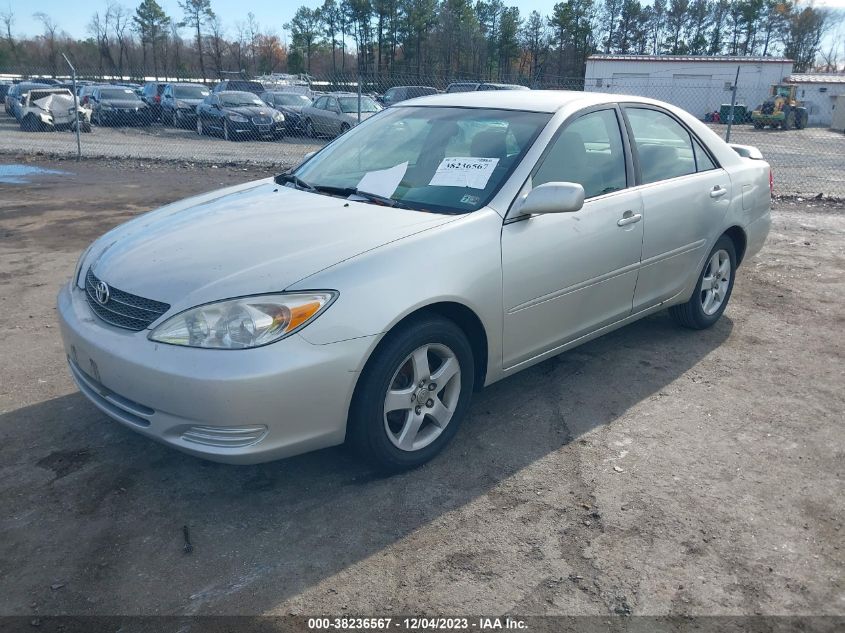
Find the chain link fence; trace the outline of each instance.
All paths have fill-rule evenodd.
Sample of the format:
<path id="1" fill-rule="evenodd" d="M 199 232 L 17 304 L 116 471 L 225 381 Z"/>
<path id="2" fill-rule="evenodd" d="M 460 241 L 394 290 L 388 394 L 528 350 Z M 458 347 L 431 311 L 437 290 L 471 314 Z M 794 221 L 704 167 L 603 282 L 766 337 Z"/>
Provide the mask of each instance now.
<path id="1" fill-rule="evenodd" d="M 93 69 L 77 69 L 77 97 L 80 109 L 80 144 L 83 157 L 224 164 L 264 165 L 277 171 L 296 166 L 306 155 L 382 109 L 416 96 L 441 92 L 489 90 L 489 104 L 494 107 L 499 89 L 542 89 L 583 90 L 651 97 L 678 105 L 703 120 L 724 139 L 731 110 L 732 86 L 636 78 L 614 80 L 544 77 L 542 82 L 507 77 L 489 78 L 419 74 L 382 76 L 339 73 L 321 76 L 275 74 L 248 80 L 235 74 L 223 78 L 225 94 L 216 93 L 217 83 L 190 76 L 172 76 L 159 79 L 103 76 Z M 738 86 L 731 130 L 731 142 L 757 146 L 774 168 L 776 194 L 845 198 L 845 134 L 830 128 L 830 115 L 807 103 L 808 119 L 761 127 L 751 116 L 767 97 L 768 86 Z M 74 124 L 52 125 L 39 115 L 37 102 L 55 90 L 72 92 L 71 76 L 52 77 L 34 72 L 24 73 L 0 72 L 0 96 L 4 96 L 6 116 L 0 116 L 0 152 L 75 156 L 78 150 Z M 58 106 L 67 114 L 68 101 L 54 98 Z M 33 86 L 25 82 L 46 82 L 50 86 Z"/>

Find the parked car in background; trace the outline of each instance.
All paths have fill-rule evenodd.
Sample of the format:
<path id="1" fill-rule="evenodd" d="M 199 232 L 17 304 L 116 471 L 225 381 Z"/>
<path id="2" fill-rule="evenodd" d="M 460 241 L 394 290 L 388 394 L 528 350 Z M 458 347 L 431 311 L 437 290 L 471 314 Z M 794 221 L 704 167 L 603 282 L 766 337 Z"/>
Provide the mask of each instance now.
<path id="1" fill-rule="evenodd" d="M 103 85 L 94 87 L 88 99 L 88 104 L 92 110 L 92 119 L 98 126 L 109 125 L 149 125 L 152 120 L 150 110 L 147 104 L 139 98 L 131 88 Z"/>
<path id="2" fill-rule="evenodd" d="M 224 139 L 234 141 L 242 139 L 274 139 L 283 137 L 285 120 L 284 115 L 268 105 L 252 92 L 238 91 L 223 91 L 209 94 L 204 101 L 197 106 L 196 111 L 197 116 L 196 127 L 198 135 L 212 134 L 221 135 Z"/>
<path id="3" fill-rule="evenodd" d="M 81 132 L 91 132 L 90 109 L 79 106 L 74 107 L 74 95 L 70 89 L 57 87 L 47 87 L 39 89 L 31 89 L 25 93 L 21 106 L 20 125 L 22 130 L 31 132 L 75 129 L 78 122 Z"/>
<path id="4" fill-rule="evenodd" d="M 425 86 L 397 86 L 387 90 L 381 98 L 381 103 L 386 107 L 408 99 L 436 94 L 439 92 L 436 88 Z"/>
<path id="5" fill-rule="evenodd" d="M 219 461 L 246 464 L 281 458 L 346 442 L 382 470 L 413 468 L 433 458 L 451 441 L 469 412 L 473 392 L 611 331 L 667 308 L 680 326 L 699 331 L 717 324 L 728 305 L 739 266 L 762 248 L 771 225 L 770 167 L 754 147 L 728 145 L 694 116 L 668 104 L 637 97 L 581 92 L 502 93 L 492 105 L 488 95 L 437 95 L 389 108 L 325 147 L 293 171 L 173 203 L 108 232 L 85 251 L 58 297 L 58 316 L 70 371 L 85 398 L 124 426 L 187 453 Z M 702 345 L 685 336 L 677 345 Z M 457 450 L 451 459 L 473 459 Z"/>
<path id="6" fill-rule="evenodd" d="M 226 91 L 232 91 L 251 92 L 257 96 L 267 91 L 263 84 L 257 81 L 238 79 L 227 79 L 221 81 L 213 87 L 213 92 L 218 93 Z"/>
<path id="7" fill-rule="evenodd" d="M 80 105 L 90 108 L 90 96 L 98 85 L 94 83 L 90 83 L 77 87 L 77 95 L 79 99 Z"/>
<path id="8" fill-rule="evenodd" d="M 161 96 L 161 119 L 163 124 L 178 127 L 189 127 L 193 128 L 196 124 L 196 108 L 204 99 L 210 95 L 210 91 L 205 85 L 189 83 L 170 83 L 165 86 Z"/>
<path id="9" fill-rule="evenodd" d="M 6 113 L 12 115 L 18 120 L 22 97 L 29 90 L 33 88 L 40 88 L 49 87 L 48 84 L 29 82 L 20 82 L 11 86 L 7 92 L 4 101 Z"/>
<path id="10" fill-rule="evenodd" d="M 142 87 L 140 97 L 148 107 L 150 116 L 154 120 L 158 120 L 161 115 L 161 96 L 165 86 L 168 85 L 164 82 L 148 82 Z"/>
<path id="11" fill-rule="evenodd" d="M 305 131 L 308 136 L 314 138 L 321 136 L 333 137 L 344 133 L 359 123 L 358 114 L 359 97 L 356 93 L 346 92 L 339 92 L 320 96 L 309 106 L 303 108 L 301 114 Z M 374 99 L 363 95 L 360 99 L 361 121 L 366 120 L 383 109 Z"/>
<path id="12" fill-rule="evenodd" d="M 302 117 L 302 110 L 312 104 L 312 100 L 308 97 L 302 94 L 282 91 L 271 91 L 262 93 L 261 98 L 266 103 L 282 113 L 285 117 L 285 125 L 286 131 L 290 134 L 305 132 Z"/>
<path id="13" fill-rule="evenodd" d="M 12 83 L 8 83 L 2 82 L 4 83 L 0 83 L 0 101 L 3 101 L 5 104 L 5 99 L 6 95 L 13 84 Z"/>
<path id="14" fill-rule="evenodd" d="M 453 82 L 447 88 L 445 93 L 484 91 L 507 90 L 531 90 L 528 87 L 515 84 L 494 83 L 488 82 Z"/>

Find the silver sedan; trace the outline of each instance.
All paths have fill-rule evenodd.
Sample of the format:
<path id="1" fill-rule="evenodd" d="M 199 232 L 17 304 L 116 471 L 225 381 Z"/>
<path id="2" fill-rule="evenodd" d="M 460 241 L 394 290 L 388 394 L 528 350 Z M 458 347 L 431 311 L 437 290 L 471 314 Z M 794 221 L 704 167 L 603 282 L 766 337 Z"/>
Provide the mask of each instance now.
<path id="1" fill-rule="evenodd" d="M 474 391 L 653 312 L 667 308 L 681 326 L 700 330 L 712 326 L 726 309 L 739 265 L 760 250 L 770 227 L 771 171 L 755 148 L 727 145 L 694 117 L 668 104 L 639 98 L 572 92 L 535 91 L 439 95 L 408 101 L 372 117 L 288 173 L 191 198 L 143 215 L 103 235 L 82 254 L 73 277 L 58 296 L 59 317 L 70 370 L 82 393 L 109 416 L 135 431 L 194 455 L 231 463 L 262 462 L 346 442 L 383 469 L 394 470 L 417 466 L 436 455 L 457 432 Z"/>

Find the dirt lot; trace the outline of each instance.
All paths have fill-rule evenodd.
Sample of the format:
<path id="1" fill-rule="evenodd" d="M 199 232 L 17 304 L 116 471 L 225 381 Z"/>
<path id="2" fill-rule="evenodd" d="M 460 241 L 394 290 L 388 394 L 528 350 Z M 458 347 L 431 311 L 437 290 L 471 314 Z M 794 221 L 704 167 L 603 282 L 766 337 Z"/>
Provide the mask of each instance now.
<path id="1" fill-rule="evenodd" d="M 54 312 L 55 296 L 87 242 L 119 222 L 172 199 L 261 175 L 258 171 L 61 162 L 44 165 L 69 172 L 37 178 L 27 185 L 3 185 L 0 211 L 0 614 L 38 617 L 53 614 L 606 614 L 845 615 L 845 542 L 843 538 L 844 376 L 845 207 L 779 201 L 767 248 L 742 266 L 728 313 L 713 329 L 699 334 L 679 329 L 661 313 L 503 381 L 477 396 L 461 433 L 440 458 L 416 471 L 383 480 L 336 448 L 259 467 L 235 467 L 204 462 L 151 442 L 104 417 L 75 390 L 66 368 Z M 189 526 L 195 551 L 183 554 L 182 525 Z"/>

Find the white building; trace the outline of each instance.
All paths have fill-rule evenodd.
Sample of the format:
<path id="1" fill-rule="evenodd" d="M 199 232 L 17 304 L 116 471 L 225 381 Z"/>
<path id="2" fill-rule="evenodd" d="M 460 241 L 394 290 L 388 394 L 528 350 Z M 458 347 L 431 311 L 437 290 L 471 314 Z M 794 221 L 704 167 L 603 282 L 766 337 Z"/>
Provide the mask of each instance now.
<path id="1" fill-rule="evenodd" d="M 833 114 L 837 96 L 845 95 L 845 74 L 792 74 L 788 77 L 787 82 L 797 84 L 797 98 L 803 102 L 808 110 L 809 124 L 830 127 L 833 121 Z"/>
<path id="2" fill-rule="evenodd" d="M 736 79 L 737 67 L 740 72 L 737 84 L 737 104 L 745 105 L 749 111 L 760 105 L 769 93 L 771 84 L 781 83 L 792 73 L 793 61 L 785 58 L 761 57 L 717 56 L 591 55 L 586 62 L 585 90 L 642 96 L 658 99 L 678 106 L 703 119 L 706 113 L 718 111 L 722 103 L 731 103 L 731 87 Z"/>

